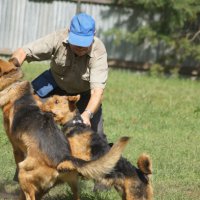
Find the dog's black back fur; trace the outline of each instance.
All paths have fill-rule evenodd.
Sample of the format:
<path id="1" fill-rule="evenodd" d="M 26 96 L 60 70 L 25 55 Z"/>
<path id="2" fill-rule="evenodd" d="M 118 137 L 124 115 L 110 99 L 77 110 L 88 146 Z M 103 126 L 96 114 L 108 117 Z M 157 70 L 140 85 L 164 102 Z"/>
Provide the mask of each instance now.
<path id="1" fill-rule="evenodd" d="M 34 99 L 28 90 L 23 96 L 14 103 L 14 113 L 15 111 L 12 128 L 12 132 L 18 139 L 23 134 L 28 134 L 36 140 L 39 149 L 56 165 L 61 162 L 67 159 L 70 159 L 70 152 L 69 145 L 66 140 L 63 134 L 60 130 L 55 123 L 51 114 L 42 112 L 36 104 Z"/>
<path id="2" fill-rule="evenodd" d="M 94 132 L 91 128 L 82 123 L 83 124 L 76 124 L 68 133 L 68 128 L 66 125 L 63 130 L 68 138 L 73 137 L 73 136 L 78 134 L 82 134 L 86 132 L 90 132 L 91 134 L 91 145 L 90 143 L 92 158 L 91 156 L 92 161 L 97 159 L 109 151 L 112 145 L 113 144 L 108 144 L 107 140 Z M 129 177 L 130 178 L 138 179 L 141 184 L 147 184 L 148 182 L 148 178 L 142 171 L 131 164 L 128 160 L 123 157 L 121 157 L 119 161 L 117 163 L 115 167 L 112 172 L 106 175 L 105 178 L 111 178 L 113 179 Z"/>
<path id="3" fill-rule="evenodd" d="M 106 139 L 95 133 L 92 134 L 91 143 L 91 149 L 92 159 L 97 159 L 109 151 L 110 147 Z"/>
<path id="4" fill-rule="evenodd" d="M 129 162 L 126 158 L 122 157 L 121 157 L 119 161 L 117 163 L 114 169 L 111 173 L 106 175 L 106 178 L 118 178 L 127 177 L 137 179 L 146 184 L 148 183 L 148 178 L 141 170 L 137 168 Z"/>
<path id="5" fill-rule="evenodd" d="M 96 160 L 107 153 L 109 151 L 110 147 L 106 140 L 107 139 L 105 139 L 93 131 L 92 131 L 91 127 L 87 126 L 86 125 L 82 123 L 83 124 L 78 124 L 73 127 L 74 128 L 69 131 L 69 133 L 67 127 L 64 129 L 63 130 L 68 138 L 78 134 L 82 134 L 86 132 L 90 132 L 91 134 L 91 145 L 90 143 L 91 151 L 91 160 Z"/>

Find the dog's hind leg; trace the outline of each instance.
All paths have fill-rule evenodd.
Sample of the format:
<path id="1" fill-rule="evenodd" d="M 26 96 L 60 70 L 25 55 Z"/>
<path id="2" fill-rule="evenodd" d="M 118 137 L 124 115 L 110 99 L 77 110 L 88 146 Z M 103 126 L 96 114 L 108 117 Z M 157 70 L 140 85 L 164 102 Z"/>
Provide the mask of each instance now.
<path id="1" fill-rule="evenodd" d="M 25 160 L 19 163 L 19 176 L 18 174 L 19 179 L 19 183 L 21 188 L 25 195 L 26 200 L 36 200 L 35 196 L 36 192 L 37 189 L 33 183 L 34 178 L 33 173 L 35 166 L 35 164 L 34 159 L 28 158 L 25 159 Z"/>
<path id="2" fill-rule="evenodd" d="M 71 177 L 68 181 L 67 179 L 68 184 L 70 187 L 73 194 L 73 200 L 80 200 L 79 193 L 78 179 L 78 175 L 77 172 L 71 172 L 70 171 L 69 176 L 71 175 Z"/>
<path id="3" fill-rule="evenodd" d="M 15 160 L 16 166 L 17 166 L 14 177 L 13 176 L 13 180 L 18 182 L 18 178 L 19 168 L 18 164 L 24 160 L 24 153 L 20 150 L 16 148 L 13 146 L 13 152 Z"/>
<path id="4" fill-rule="evenodd" d="M 43 164 L 43 163 L 36 159 L 32 158 L 28 155 L 27 157 L 23 162 L 19 163 L 19 181 L 21 188 L 25 193 L 27 199 L 34 200 L 40 200 L 45 193 L 47 191 L 52 187 L 53 187 L 56 181 L 59 174 L 56 169 L 53 168 Z"/>
<path id="5" fill-rule="evenodd" d="M 22 162 L 24 159 L 24 154 L 20 149 L 16 148 L 13 146 L 13 152 L 15 160 L 16 165 L 18 165 L 18 163 Z"/>

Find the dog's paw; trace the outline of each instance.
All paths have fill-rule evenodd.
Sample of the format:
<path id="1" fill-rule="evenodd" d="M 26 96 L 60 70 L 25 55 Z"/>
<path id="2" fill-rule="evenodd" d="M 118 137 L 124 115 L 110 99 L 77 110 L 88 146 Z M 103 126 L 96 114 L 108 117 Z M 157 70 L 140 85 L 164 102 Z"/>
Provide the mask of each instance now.
<path id="1" fill-rule="evenodd" d="M 57 169 L 59 173 L 66 173 L 70 171 L 71 171 L 71 170 L 59 168 L 60 169 Z"/>
<path id="2" fill-rule="evenodd" d="M 67 172 L 74 170 L 75 170 L 75 168 L 71 161 L 63 161 L 65 162 L 61 162 L 57 167 L 58 172 L 64 173 Z"/>

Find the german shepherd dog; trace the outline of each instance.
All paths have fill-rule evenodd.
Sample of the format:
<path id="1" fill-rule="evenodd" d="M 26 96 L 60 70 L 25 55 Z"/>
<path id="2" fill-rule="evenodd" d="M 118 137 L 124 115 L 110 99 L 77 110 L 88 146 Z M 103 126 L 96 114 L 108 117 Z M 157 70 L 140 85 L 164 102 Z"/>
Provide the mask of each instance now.
<path id="1" fill-rule="evenodd" d="M 13 83 L 5 88 L 1 87 L 3 89 L 0 93 L 0 106 L 3 110 L 4 126 L 9 139 L 13 147 L 16 163 L 19 169 L 19 183 L 22 191 L 20 195 L 20 200 L 39 200 L 52 187 L 58 183 L 63 182 L 67 182 L 71 188 L 74 200 L 80 200 L 77 187 L 78 173 L 82 174 L 85 177 L 100 180 L 105 174 L 110 172 L 119 160 L 122 152 L 128 141 L 129 137 L 123 137 L 108 151 L 103 154 L 99 158 L 88 161 L 74 157 L 69 144 L 62 132 L 55 123 L 51 114 L 47 113 L 41 111 L 33 95 L 31 84 L 27 81 L 16 82 L 13 78 Z M 73 101 L 69 101 L 68 117 L 73 118 L 77 112 L 75 105 L 75 97 Z M 4 62 L 0 67 L 2 69 L 4 65 Z M 68 172 L 66 173 L 62 173 L 63 170 Z"/>
<path id="2" fill-rule="evenodd" d="M 8 61 L 7 61 L 0 59 L 0 91 L 1 91 L 8 86 L 17 81 L 23 77 L 23 73 L 20 67 L 19 66 L 18 61 L 15 60 L 17 59 L 11 59 Z M 13 152 L 15 160 L 16 164 L 17 163 L 22 160 L 19 159 L 24 156 L 19 153 L 21 152 L 19 152 L 13 148 Z M 12 145 L 13 142 L 11 137 L 10 136 L 9 132 L 8 127 L 5 127 L 7 135 Z"/>
<path id="3" fill-rule="evenodd" d="M 85 160 L 92 160 L 98 157 L 106 152 L 110 149 L 110 145 L 103 139 L 98 136 L 98 134 L 93 133 L 90 128 L 86 127 L 83 123 L 80 117 L 77 115 L 71 119 L 67 117 L 69 111 L 66 105 L 69 97 L 63 96 L 56 96 L 51 97 L 42 105 L 41 109 L 46 112 L 51 112 L 54 116 L 54 120 L 58 123 L 63 126 L 63 131 L 69 144 L 72 156 Z M 129 161 L 122 157 L 120 159 L 115 166 L 111 172 L 106 174 L 103 178 L 99 179 L 100 183 L 110 187 L 110 186 L 114 186 L 116 190 L 122 194 L 122 200 L 153 200 L 153 191 L 150 180 L 150 174 L 152 174 L 152 163 L 150 158 L 147 154 L 142 154 L 138 159 L 137 166 L 138 164 L 138 168 L 132 165 Z"/>
<path id="4" fill-rule="evenodd" d="M 23 77 L 23 74 L 21 68 L 19 66 L 18 62 L 14 58 L 7 61 L 3 61 L 5 60 L 0 59 L 0 91 L 8 86 L 12 83 L 13 83 Z"/>

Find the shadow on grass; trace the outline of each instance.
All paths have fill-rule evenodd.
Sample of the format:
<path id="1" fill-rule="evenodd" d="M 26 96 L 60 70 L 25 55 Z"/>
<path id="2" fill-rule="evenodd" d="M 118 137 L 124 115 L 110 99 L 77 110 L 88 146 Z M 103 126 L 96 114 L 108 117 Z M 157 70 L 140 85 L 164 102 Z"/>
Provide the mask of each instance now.
<path id="1" fill-rule="evenodd" d="M 108 199 L 106 200 L 111 200 L 113 199 L 109 199 L 104 197 L 99 193 L 93 193 L 93 195 L 87 194 L 81 194 L 81 200 L 103 200 Z M 73 197 L 71 193 L 67 193 L 65 194 L 52 196 L 48 196 L 48 195 L 42 200 L 68 200 L 66 199 L 70 200 L 74 198 Z"/>
<path id="2" fill-rule="evenodd" d="M 0 200 L 14 200 L 18 199 L 20 192 L 19 184 L 16 182 L 8 180 L 3 180 L 5 181 L 0 180 Z M 43 198 L 43 200 L 69 200 L 73 199 L 72 194 L 70 191 L 63 190 L 63 193 L 61 194 L 49 194 L 47 193 Z M 113 200 L 107 197 L 106 198 L 106 194 L 97 192 L 96 193 L 90 192 L 92 193 L 82 192 L 81 195 L 81 200 L 103 200 L 107 199 L 108 200 Z"/>
<path id="3" fill-rule="evenodd" d="M 20 192 L 19 186 L 18 183 L 17 183 L 13 181 L 4 181 L 0 180 L 0 200 L 11 200 L 11 199 L 13 200 L 18 199 Z"/>

